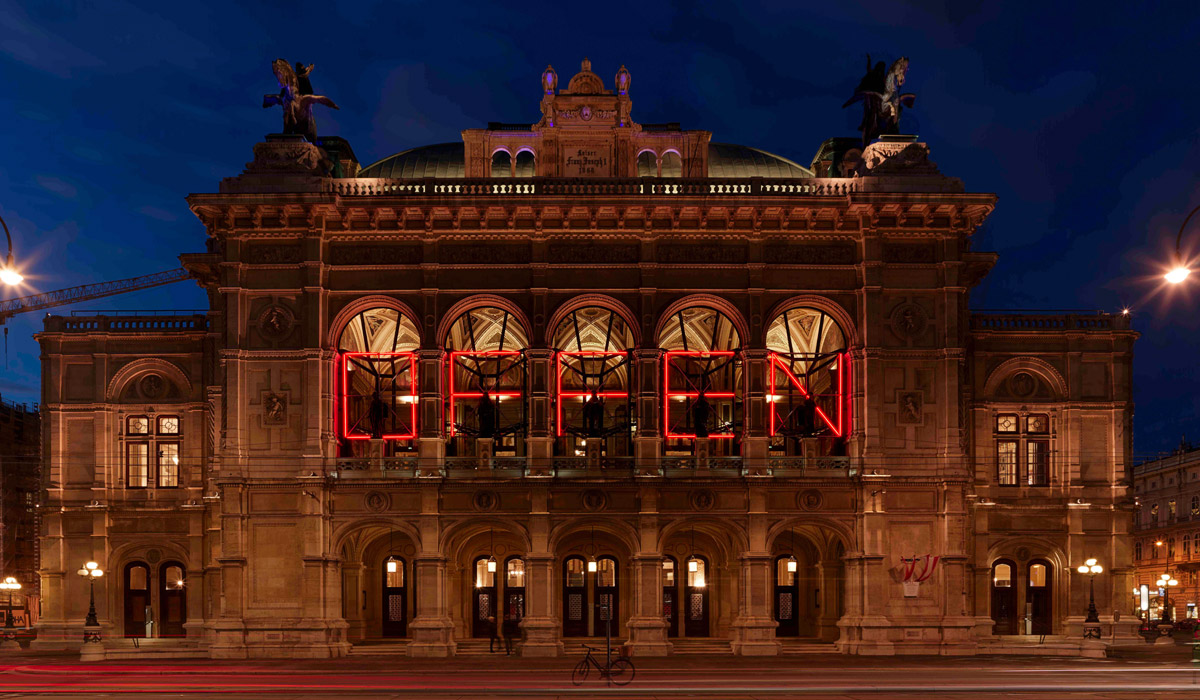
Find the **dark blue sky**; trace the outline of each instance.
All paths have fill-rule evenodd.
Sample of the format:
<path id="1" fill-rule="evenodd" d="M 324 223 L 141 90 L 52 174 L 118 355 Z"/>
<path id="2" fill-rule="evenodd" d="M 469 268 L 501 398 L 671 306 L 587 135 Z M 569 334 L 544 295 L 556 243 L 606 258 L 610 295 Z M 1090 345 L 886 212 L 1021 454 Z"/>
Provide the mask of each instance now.
<path id="1" fill-rule="evenodd" d="M 277 90 L 269 66 L 276 56 L 316 63 L 313 85 L 341 105 L 341 112 L 319 111 L 321 132 L 348 138 L 364 164 L 411 146 L 459 139 L 459 130 L 495 121 L 532 122 L 538 117 L 539 71 L 552 62 L 565 83 L 586 54 L 607 83 L 622 63 L 633 73 L 634 119 L 643 122 L 673 121 L 714 132 L 714 140 L 754 145 L 806 164 L 825 137 L 854 134 L 858 113 L 840 108 L 860 78 L 867 51 L 879 60 L 910 56 L 909 86 L 919 97 L 902 125 L 929 143 L 942 172 L 963 178 L 969 190 L 998 193 L 999 204 L 974 246 L 1001 253 L 1000 262 L 972 299 L 974 308 L 1119 310 L 1133 305 L 1137 330 L 1135 448 L 1139 456 L 1174 447 L 1184 433 L 1200 439 L 1200 380 L 1195 369 L 1200 326 L 1200 279 L 1189 294 L 1156 292 L 1154 277 L 1183 218 L 1200 200 L 1197 186 L 1199 93 L 1194 87 L 1200 14 L 1189 2 L 1170 6 L 1043 2 L 804 3 L 793 2 L 563 3 L 432 2 L 276 3 L 0 2 L 0 205 L 32 284 L 28 293 L 176 268 L 178 253 L 204 250 L 204 233 L 183 202 L 189 192 L 215 191 L 220 178 L 238 173 L 263 135 L 279 129 L 279 112 L 260 109 L 262 94 Z M 38 401 L 38 312 L 10 321 L 8 368 L 0 376 L 0 395 L 9 400 Z M 203 308 L 205 299 L 196 285 L 186 283 L 71 307 L 86 309 Z M 1200 223 L 1189 237 L 1200 251 Z"/>

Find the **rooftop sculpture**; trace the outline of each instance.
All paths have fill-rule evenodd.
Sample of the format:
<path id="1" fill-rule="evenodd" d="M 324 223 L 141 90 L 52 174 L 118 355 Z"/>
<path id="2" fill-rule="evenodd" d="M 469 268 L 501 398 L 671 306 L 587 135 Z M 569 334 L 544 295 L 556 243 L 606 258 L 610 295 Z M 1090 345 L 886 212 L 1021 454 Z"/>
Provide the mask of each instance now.
<path id="1" fill-rule="evenodd" d="M 317 137 L 315 119 L 312 112 L 312 106 L 317 103 L 335 109 L 340 109 L 329 97 L 311 94 L 312 88 L 308 78 L 313 68 L 311 64 L 306 67 L 298 63 L 302 70 L 299 74 L 285 59 L 276 59 L 272 64 L 272 69 L 281 88 L 279 94 L 264 95 L 263 107 L 267 108 L 277 105 L 282 106 L 284 121 L 283 134 L 301 134 L 311 143 L 315 145 Z"/>
<path id="2" fill-rule="evenodd" d="M 908 68 L 908 58 L 901 57 L 895 61 L 885 70 L 885 63 L 881 61 L 872 66 L 871 57 L 867 54 L 867 71 L 861 80 L 852 97 L 843 104 L 843 109 L 861 100 L 863 104 L 864 113 L 859 128 L 862 133 L 864 147 L 880 136 L 899 133 L 898 125 L 903 107 L 912 107 L 915 100 L 915 93 L 900 93 Z"/>

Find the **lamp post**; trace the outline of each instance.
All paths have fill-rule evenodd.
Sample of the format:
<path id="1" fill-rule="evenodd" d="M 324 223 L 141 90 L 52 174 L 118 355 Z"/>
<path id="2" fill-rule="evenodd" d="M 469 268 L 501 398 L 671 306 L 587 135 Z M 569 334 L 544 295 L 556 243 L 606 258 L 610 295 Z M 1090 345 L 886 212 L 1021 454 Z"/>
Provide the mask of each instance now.
<path id="1" fill-rule="evenodd" d="M 1095 558 L 1090 558 L 1076 569 L 1081 574 L 1089 575 L 1089 602 L 1088 613 L 1084 623 L 1084 639 L 1092 638 L 1100 639 L 1100 621 L 1094 598 L 1094 576 L 1102 572 L 1103 568 Z"/>
<path id="2" fill-rule="evenodd" d="M 4 230 L 6 236 L 8 248 L 4 266 L 0 270 L 0 281 L 7 285 L 12 286 L 19 284 L 23 281 L 23 276 L 16 270 L 13 260 L 13 248 L 11 236 L 4 220 L 0 216 L 0 225 Z"/>
<path id="3" fill-rule="evenodd" d="M 0 584 L 0 590 L 7 591 L 7 605 L 3 635 L 3 641 L 0 645 L 0 648 L 9 649 L 20 649 L 19 644 L 16 639 L 16 634 L 12 611 L 12 598 L 13 592 L 21 589 L 21 585 L 14 577 L 8 576 Z"/>
<path id="4" fill-rule="evenodd" d="M 1184 220 L 1177 235 L 1175 254 L 1175 264 L 1173 268 L 1165 274 L 1165 279 L 1171 284 L 1180 284 L 1189 277 L 1191 271 L 1183 257 L 1181 247 L 1182 237 L 1187 225 L 1194 215 L 1200 210 L 1200 205 L 1191 211 Z"/>
<path id="5" fill-rule="evenodd" d="M 83 640 L 85 644 L 99 644 L 101 640 L 101 631 L 95 607 L 94 588 L 95 580 L 103 576 L 103 571 L 95 561 L 88 561 L 77 571 L 78 575 L 88 580 L 90 589 L 90 597 L 89 610 L 85 622 Z"/>
<path id="6" fill-rule="evenodd" d="M 1169 588 L 1178 586 L 1179 582 L 1167 573 L 1163 573 L 1160 577 L 1157 583 L 1158 587 L 1163 590 L 1163 607 L 1160 619 L 1163 624 L 1173 624 L 1173 617 L 1169 603 Z"/>

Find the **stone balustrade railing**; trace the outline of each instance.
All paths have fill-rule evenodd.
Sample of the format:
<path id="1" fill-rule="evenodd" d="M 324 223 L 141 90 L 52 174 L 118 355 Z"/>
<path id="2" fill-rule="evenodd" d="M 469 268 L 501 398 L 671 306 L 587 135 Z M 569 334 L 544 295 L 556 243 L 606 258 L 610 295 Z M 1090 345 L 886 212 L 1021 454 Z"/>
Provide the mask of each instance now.
<path id="1" fill-rule="evenodd" d="M 803 476 L 816 477 L 855 476 L 848 457 L 804 457 L 800 456 L 770 457 L 766 462 L 766 467 L 750 465 L 740 456 L 715 456 L 701 457 L 689 456 L 662 456 L 658 461 L 659 473 L 668 476 L 685 476 L 707 474 L 713 476 Z M 452 478 L 468 478 L 480 476 L 507 476 L 532 474 L 527 457 L 493 456 L 489 461 L 477 456 L 445 457 L 440 472 Z M 631 475 L 635 473 L 635 460 L 632 456 L 616 457 L 578 457 L 553 457 L 550 466 L 552 474 L 562 477 L 582 477 Z M 416 457 L 337 458 L 333 467 L 341 476 L 358 477 L 382 473 L 388 476 L 416 476 L 419 472 Z"/>
<path id="2" fill-rule="evenodd" d="M 1049 331 L 1128 330 L 1130 325 L 1128 316 L 1101 312 L 1089 313 L 1048 313 L 1026 312 L 984 312 L 971 314 L 971 329 L 977 330 L 1018 331 L 1026 330 L 1042 332 Z"/>
<path id="3" fill-rule="evenodd" d="M 743 178 L 739 179 L 609 178 L 490 178 L 472 179 L 460 178 L 440 179 L 343 178 L 333 180 L 333 191 L 342 196 L 489 196 L 512 197 L 547 196 L 740 196 L 843 196 L 860 190 L 860 182 L 853 178 Z"/>

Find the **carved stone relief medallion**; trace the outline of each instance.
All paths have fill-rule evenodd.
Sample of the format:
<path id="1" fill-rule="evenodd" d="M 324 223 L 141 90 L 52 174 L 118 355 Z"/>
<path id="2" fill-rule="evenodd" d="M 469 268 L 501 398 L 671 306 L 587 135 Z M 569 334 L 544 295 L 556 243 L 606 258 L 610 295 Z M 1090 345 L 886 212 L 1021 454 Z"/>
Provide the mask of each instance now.
<path id="1" fill-rule="evenodd" d="M 364 497 L 364 505 L 370 511 L 378 513 L 389 509 L 390 503 L 390 499 L 386 494 L 379 491 L 370 491 Z"/>
<path id="2" fill-rule="evenodd" d="M 906 302 L 896 307 L 891 314 L 891 325 L 897 336 L 906 339 L 912 339 L 923 333 L 928 324 L 928 315 L 920 305 L 910 302 Z"/>
<path id="3" fill-rule="evenodd" d="M 1027 397 L 1033 394 L 1036 389 L 1037 383 L 1033 376 L 1026 372 L 1018 372 L 1010 377 L 1009 382 L 1009 388 L 1014 396 L 1023 397 Z"/>
<path id="4" fill-rule="evenodd" d="M 267 339 L 278 340 L 288 336 L 294 325 L 294 317 L 289 309 L 276 303 L 265 309 L 258 318 L 258 327 L 261 334 Z"/>
<path id="5" fill-rule="evenodd" d="M 146 559 L 148 563 L 152 565 L 157 563 L 161 560 L 162 556 L 160 550 L 156 549 L 149 549 L 146 554 Z"/>
<path id="6" fill-rule="evenodd" d="M 1023 562 L 1029 559 L 1030 555 L 1030 550 L 1026 547 L 1019 547 L 1016 551 L 1016 557 L 1019 561 Z"/>
<path id="7" fill-rule="evenodd" d="M 818 510 L 823 505 L 823 497 L 820 491 L 813 489 L 807 489 L 797 494 L 797 503 L 799 508 L 808 511 Z"/>
<path id="8" fill-rule="evenodd" d="M 151 373 L 146 375 L 140 380 L 139 389 L 142 395 L 147 398 L 154 399 L 161 397 L 165 390 L 165 381 L 160 375 Z"/>
<path id="9" fill-rule="evenodd" d="M 497 493 L 493 491 L 482 490 L 475 492 L 473 500 L 473 504 L 477 511 L 486 512 L 495 510 L 498 506 L 499 502 L 499 498 Z"/>
<path id="10" fill-rule="evenodd" d="M 288 399 L 287 394 L 282 394 L 269 391 L 263 393 L 262 400 L 263 422 L 267 425 L 285 425 L 287 421 L 287 415 Z"/>
<path id="11" fill-rule="evenodd" d="M 584 509 L 590 512 L 597 512 L 605 509 L 607 505 L 607 495 L 602 491 L 595 489 L 588 489 L 582 495 L 582 502 Z"/>
<path id="12" fill-rule="evenodd" d="M 715 494 L 711 491 L 706 489 L 702 489 L 691 492 L 690 497 L 692 508 L 697 511 L 707 511 L 712 509 L 715 505 Z"/>
<path id="13" fill-rule="evenodd" d="M 923 421 L 923 392 L 919 391 L 898 392 L 897 397 L 898 410 L 897 423 L 905 425 L 920 425 Z"/>

